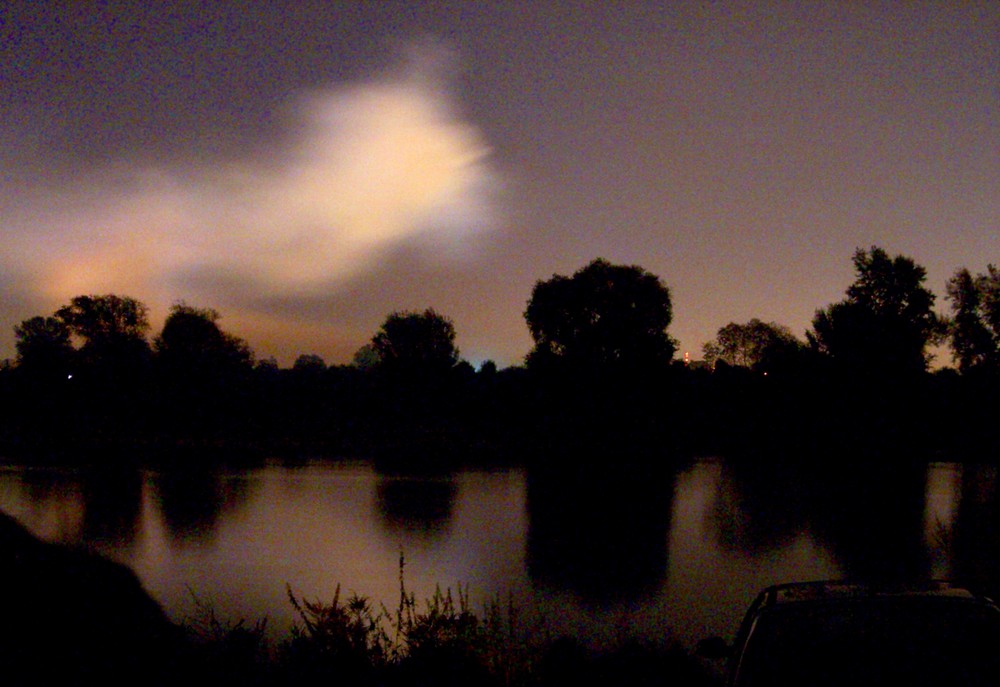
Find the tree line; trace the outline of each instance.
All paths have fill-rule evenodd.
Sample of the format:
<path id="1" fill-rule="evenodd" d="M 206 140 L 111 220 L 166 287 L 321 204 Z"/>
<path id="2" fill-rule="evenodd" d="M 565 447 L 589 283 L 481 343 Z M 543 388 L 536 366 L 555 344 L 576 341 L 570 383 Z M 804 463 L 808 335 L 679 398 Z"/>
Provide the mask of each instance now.
<path id="1" fill-rule="evenodd" d="M 32 317 L 15 326 L 17 357 L 0 368 L 0 443 L 8 452 L 120 447 L 124 451 L 253 447 L 261 450 L 330 451 L 380 456 L 410 464 L 444 463 L 456 456 L 534 456 L 556 465 L 583 451 L 641 456 L 651 451 L 770 451 L 802 447 L 902 454 L 914 449 L 969 450 L 998 446 L 994 426 L 1000 376 L 1000 272 L 992 263 L 979 275 L 960 268 L 946 284 L 950 315 L 937 314 L 922 265 L 874 246 L 853 254 L 855 277 L 842 300 L 817 310 L 803 341 L 781 324 L 756 319 L 722 326 L 696 363 L 675 360 L 677 342 L 668 334 L 673 315 L 670 291 L 659 277 L 638 266 L 594 260 L 571 275 L 556 275 L 535 283 L 523 315 L 534 343 L 523 364 L 500 370 L 489 360 L 477 370 L 461 358 L 452 320 L 434 310 L 391 313 L 348 365 L 329 365 L 316 354 L 301 354 L 290 369 L 279 368 L 273 359 L 258 359 L 246 341 L 222 329 L 218 311 L 177 302 L 152 340 L 146 305 L 133 298 L 114 294 L 77 296 L 51 314 Z M 931 347 L 948 343 L 957 368 L 930 372 Z"/>

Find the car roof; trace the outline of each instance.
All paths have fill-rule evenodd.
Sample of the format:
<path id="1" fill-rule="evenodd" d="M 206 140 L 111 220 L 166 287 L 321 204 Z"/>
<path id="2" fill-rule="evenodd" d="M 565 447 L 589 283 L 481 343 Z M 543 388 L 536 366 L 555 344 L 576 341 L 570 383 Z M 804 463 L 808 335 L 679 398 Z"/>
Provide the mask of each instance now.
<path id="1" fill-rule="evenodd" d="M 744 616 L 728 668 L 727 685 L 807 684 L 836 675 L 846 679 L 842 684 L 883 684 L 875 667 L 895 675 L 953 676 L 951 684 L 967 685 L 997 684 L 998 657 L 995 651 L 1000 634 L 1000 609 L 988 598 L 961 586 L 939 581 L 914 584 L 881 584 L 835 581 L 778 584 L 762 590 Z M 961 671 L 955 673 L 955 661 L 961 662 Z"/>
<path id="2" fill-rule="evenodd" d="M 992 604 L 991 599 L 974 593 L 967 588 L 943 581 L 934 581 L 918 583 L 901 583 L 884 584 L 836 581 L 814 581 L 781 584 L 768 587 L 761 591 L 754 605 L 759 609 L 809 602 L 821 602 L 867 600 L 883 598 L 941 598 L 962 599 L 972 602 Z"/>

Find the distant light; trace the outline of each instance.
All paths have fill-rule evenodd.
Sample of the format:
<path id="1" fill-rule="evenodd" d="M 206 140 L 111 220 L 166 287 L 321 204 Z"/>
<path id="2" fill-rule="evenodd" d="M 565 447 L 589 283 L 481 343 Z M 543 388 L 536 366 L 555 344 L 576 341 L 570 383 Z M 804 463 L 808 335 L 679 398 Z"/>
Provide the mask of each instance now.
<path id="1" fill-rule="evenodd" d="M 72 374 L 68 374 L 67 377 L 68 380 L 70 380 L 74 377 L 73 376 Z"/>

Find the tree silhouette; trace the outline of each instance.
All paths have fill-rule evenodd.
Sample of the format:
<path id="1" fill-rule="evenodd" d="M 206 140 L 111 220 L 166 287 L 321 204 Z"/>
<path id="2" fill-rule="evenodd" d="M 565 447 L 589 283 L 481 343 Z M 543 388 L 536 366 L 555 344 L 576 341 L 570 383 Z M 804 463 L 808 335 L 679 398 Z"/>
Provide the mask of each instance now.
<path id="1" fill-rule="evenodd" d="M 65 323 L 73 335 L 83 340 L 80 350 L 81 357 L 86 367 L 105 381 L 133 376 L 148 360 L 150 350 L 145 337 L 149 326 L 146 306 L 134 298 L 109 294 L 80 296 L 74 297 L 69 304 L 56 311 L 55 317 Z"/>
<path id="2" fill-rule="evenodd" d="M 787 327 L 772 322 L 767 323 L 755 318 L 744 324 L 731 323 L 719 329 L 715 340 L 704 345 L 703 350 L 705 361 L 711 365 L 721 360 L 730 365 L 752 368 L 764 367 L 798 352 L 802 345 Z"/>
<path id="3" fill-rule="evenodd" d="M 813 331 L 806 335 L 815 350 L 828 356 L 844 369 L 865 374 L 891 375 L 896 374 L 913 375 L 926 371 L 929 358 L 926 349 L 942 331 L 942 323 L 933 311 L 934 294 L 924 287 L 926 270 L 901 254 L 891 258 L 882 248 L 873 247 L 868 251 L 857 249 L 852 260 L 858 277 L 847 290 L 847 298 L 816 312 L 813 322 Z"/>
<path id="4" fill-rule="evenodd" d="M 64 321 L 55 317 L 36 316 L 24 321 L 15 327 L 16 348 L 18 355 L 18 367 L 34 375 L 50 378 L 64 378 L 70 373 L 75 350 L 72 345 L 69 328 Z"/>
<path id="5" fill-rule="evenodd" d="M 136 439 L 147 431 L 149 421 L 148 402 L 152 395 L 150 382 L 151 352 L 146 333 L 149 327 L 146 306 L 136 299 L 112 294 L 78 296 L 55 312 L 55 316 L 69 328 L 72 338 L 81 344 L 75 356 L 72 390 L 77 405 L 72 412 L 81 440 L 101 443 L 112 437 L 123 442 Z"/>
<path id="6" fill-rule="evenodd" d="M 218 324 L 219 314 L 213 309 L 192 307 L 182 302 L 173 306 L 154 345 L 158 387 L 159 415 L 168 431 L 185 433 L 188 438 L 208 436 L 230 426 L 244 414 L 254 356 L 248 345 L 241 339 L 221 330 Z"/>
<path id="7" fill-rule="evenodd" d="M 1000 270 L 990 263 L 986 272 L 973 277 L 965 267 L 957 271 L 947 284 L 947 299 L 951 301 L 953 317 L 950 323 L 950 334 L 953 357 L 963 372 L 976 368 L 1000 370 Z"/>
<path id="8" fill-rule="evenodd" d="M 463 401 L 461 377 L 458 371 L 459 352 L 455 345 L 456 331 L 450 319 L 429 308 L 421 312 L 391 312 L 371 340 L 369 349 L 363 348 L 355 357 L 355 364 L 369 384 L 369 430 L 377 433 L 376 463 L 383 469 L 438 469 L 452 450 L 452 443 L 460 432 L 458 417 Z"/>
<path id="9" fill-rule="evenodd" d="M 293 371 L 304 374 L 319 374 L 327 371 L 327 366 L 323 358 L 316 354 L 300 354 L 293 363 Z"/>
<path id="10" fill-rule="evenodd" d="M 218 324 L 220 317 L 217 311 L 209 308 L 196 308 L 183 303 L 173 305 L 161 332 L 154 342 L 158 363 L 172 374 L 190 377 L 215 377 L 236 371 L 248 371 L 253 362 L 253 353 L 243 340 L 221 330 Z"/>
<path id="11" fill-rule="evenodd" d="M 356 368 L 363 371 L 368 371 L 377 367 L 380 361 L 379 356 L 373 344 L 368 342 L 357 349 L 353 356 L 351 365 Z"/>
<path id="12" fill-rule="evenodd" d="M 85 340 L 85 346 L 97 346 L 108 345 L 119 340 L 130 340 L 143 339 L 148 329 L 148 311 L 145 305 L 133 298 L 110 294 L 98 296 L 94 295 L 74 297 L 69 304 L 59 309 L 56 314 L 75 334 Z"/>
<path id="13" fill-rule="evenodd" d="M 396 372 L 425 372 L 431 374 L 451 370 L 458 361 L 459 352 L 455 345 L 456 333 L 452 321 L 429 308 L 422 312 L 394 312 L 388 316 L 377 333 L 372 337 L 371 345 L 377 361 L 376 366 L 381 369 Z"/>
<path id="14" fill-rule="evenodd" d="M 669 362 L 676 348 L 675 341 L 665 332 L 672 319 L 672 305 L 669 291 L 656 276 L 637 266 L 614 265 L 599 257 L 569 277 L 558 275 L 535 284 L 524 315 L 535 343 L 528 357 L 529 366 L 544 366 L 556 363 L 579 369 L 626 368 L 637 369 Z"/>
<path id="15" fill-rule="evenodd" d="M 18 355 L 16 367 L 12 369 L 13 374 L 7 376 L 6 384 L 0 385 L 0 396 L 4 402 L 3 419 L 25 435 L 40 442 L 57 442 L 76 433 L 74 418 L 80 405 L 75 402 L 77 383 L 73 378 L 78 355 L 72 345 L 70 330 L 59 318 L 36 316 L 22 322 L 14 328 Z"/>

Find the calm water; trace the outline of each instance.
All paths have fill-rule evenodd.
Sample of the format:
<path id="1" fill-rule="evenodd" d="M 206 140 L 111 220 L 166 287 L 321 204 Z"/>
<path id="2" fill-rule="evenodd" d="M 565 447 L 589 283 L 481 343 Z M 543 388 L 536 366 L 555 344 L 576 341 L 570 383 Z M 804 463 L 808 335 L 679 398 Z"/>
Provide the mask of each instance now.
<path id="1" fill-rule="evenodd" d="M 267 614 L 277 632 L 293 620 L 285 585 L 308 598 L 332 599 L 336 586 L 381 600 L 392 609 L 399 596 L 398 556 L 404 551 L 406 585 L 420 600 L 441 586 L 468 585 L 475 607 L 496 593 L 539 611 L 552 629 L 598 642 L 610 641 L 627 631 L 655 639 L 671 636 L 688 645 L 712 633 L 730 638 L 743 611 L 759 587 L 783 581 L 896 574 L 993 579 L 997 568 L 996 468 L 940 463 L 918 468 L 875 471 L 854 467 L 819 476 L 781 469 L 732 468 L 714 460 L 681 468 L 626 476 L 598 469 L 568 481 L 514 470 L 461 472 L 441 479 L 382 476 L 366 463 L 311 463 L 291 468 L 277 464 L 250 470 L 172 474 L 148 471 L 96 475 L 85 471 L 0 468 L 0 506 L 45 540 L 87 545 L 133 568 L 149 590 L 177 620 L 195 613 L 196 599 L 211 603 L 221 617 L 254 619 Z"/>

